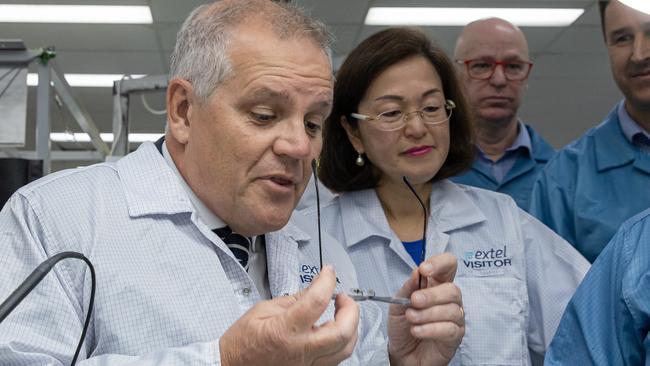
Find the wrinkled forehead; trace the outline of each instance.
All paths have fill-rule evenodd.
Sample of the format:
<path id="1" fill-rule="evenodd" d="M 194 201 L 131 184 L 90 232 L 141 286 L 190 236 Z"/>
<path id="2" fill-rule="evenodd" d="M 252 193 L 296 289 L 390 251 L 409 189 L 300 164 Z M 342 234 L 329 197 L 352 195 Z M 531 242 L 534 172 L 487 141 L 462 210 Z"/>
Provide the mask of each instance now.
<path id="1" fill-rule="evenodd" d="M 332 72 L 330 55 L 314 40 L 308 36 L 299 34 L 281 35 L 268 26 L 257 24 L 246 23 L 234 29 L 228 49 L 228 55 L 233 67 L 233 71 L 237 71 L 237 67 L 245 67 L 254 64 L 266 65 L 270 67 L 298 67 L 297 72 L 308 72 L 328 80 L 332 80 Z"/>

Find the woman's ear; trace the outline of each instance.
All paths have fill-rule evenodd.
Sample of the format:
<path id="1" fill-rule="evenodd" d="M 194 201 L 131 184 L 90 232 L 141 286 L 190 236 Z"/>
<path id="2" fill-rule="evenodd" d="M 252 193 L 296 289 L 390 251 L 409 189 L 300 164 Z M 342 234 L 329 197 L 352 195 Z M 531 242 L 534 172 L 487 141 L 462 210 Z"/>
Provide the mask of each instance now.
<path id="1" fill-rule="evenodd" d="M 196 107 L 196 98 L 194 94 L 192 85 L 186 80 L 179 78 L 172 78 L 169 83 L 166 96 L 167 102 L 167 108 L 168 130 L 172 137 L 179 143 L 185 145 L 189 141 L 190 131 L 190 126 L 193 112 Z"/>
<path id="2" fill-rule="evenodd" d="M 346 132 L 348 138 L 350 142 L 354 148 L 359 154 L 363 154 L 365 151 L 363 144 L 360 137 L 360 133 L 359 129 L 352 126 L 347 120 L 346 116 L 341 116 L 340 122 Z"/>

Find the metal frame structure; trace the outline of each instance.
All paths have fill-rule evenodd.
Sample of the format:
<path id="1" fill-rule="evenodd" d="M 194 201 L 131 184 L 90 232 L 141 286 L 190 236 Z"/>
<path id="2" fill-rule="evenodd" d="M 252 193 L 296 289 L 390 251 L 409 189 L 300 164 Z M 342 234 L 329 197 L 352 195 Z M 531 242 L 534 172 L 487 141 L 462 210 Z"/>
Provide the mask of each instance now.
<path id="1" fill-rule="evenodd" d="M 109 147 L 100 137 L 99 130 L 88 113 L 77 100 L 73 94 L 69 85 L 52 60 L 56 55 L 53 49 L 38 49 L 34 50 L 0 50 L 0 66 L 26 67 L 31 63 L 36 61 L 39 80 L 36 93 L 36 131 L 35 150 L 0 149 L 0 158 L 8 158 L 39 159 L 43 161 L 43 174 L 48 174 L 51 170 L 51 160 L 104 160 L 110 153 Z M 91 142 L 95 150 L 87 151 L 51 151 L 50 137 L 51 127 L 50 113 L 52 89 L 60 98 L 82 130 L 90 136 Z"/>
<path id="2" fill-rule="evenodd" d="M 114 138 L 110 155 L 110 159 L 118 158 L 127 154 L 129 143 L 128 138 L 130 123 L 129 113 L 130 101 L 130 95 L 134 93 L 154 92 L 166 89 L 168 85 L 168 75 L 152 75 L 141 78 L 133 79 L 123 79 L 114 82 L 113 95 L 113 134 Z"/>

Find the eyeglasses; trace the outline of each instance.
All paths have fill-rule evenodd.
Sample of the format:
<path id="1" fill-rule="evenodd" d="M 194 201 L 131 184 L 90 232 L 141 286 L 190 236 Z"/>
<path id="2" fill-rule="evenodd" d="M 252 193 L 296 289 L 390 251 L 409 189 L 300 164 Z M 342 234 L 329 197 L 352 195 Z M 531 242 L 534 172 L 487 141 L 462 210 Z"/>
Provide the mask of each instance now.
<path id="1" fill-rule="evenodd" d="M 482 60 L 456 60 L 456 63 L 464 64 L 470 78 L 481 80 L 485 80 L 491 78 L 495 70 L 498 65 L 502 66 L 504 74 L 507 80 L 514 81 L 520 81 L 527 78 L 534 63 L 527 61 L 506 61 L 486 60 Z"/>
<path id="2" fill-rule="evenodd" d="M 407 298 L 384 296 L 376 296 L 374 290 L 370 289 L 365 290 L 357 288 L 352 288 L 347 294 L 355 301 L 371 301 L 395 304 L 406 306 L 411 306 L 411 301 Z M 322 269 L 323 261 L 321 231 L 320 206 L 318 180 L 316 172 L 317 168 L 316 160 L 312 160 L 312 165 L 315 189 L 317 217 L 318 231 L 318 245 L 319 251 L 320 269 Z M 425 205 L 407 178 L 403 176 L 403 180 L 418 201 L 422 208 L 424 213 L 424 224 L 420 262 L 424 261 L 426 257 L 426 238 L 428 211 Z M 422 278 L 418 273 L 418 288 L 422 288 Z M 337 293 L 332 294 L 332 300 L 336 299 Z"/>
<path id="3" fill-rule="evenodd" d="M 452 110 L 456 107 L 455 103 L 451 100 L 446 100 L 441 106 L 441 103 L 428 105 L 418 110 L 409 112 L 405 112 L 399 109 L 392 109 L 381 113 L 373 117 L 357 113 L 351 113 L 350 116 L 355 119 L 375 122 L 370 125 L 384 131 L 393 131 L 398 130 L 405 126 L 407 122 L 413 114 L 417 114 L 424 123 L 430 125 L 437 125 L 442 124 L 448 121 L 452 114 Z"/>

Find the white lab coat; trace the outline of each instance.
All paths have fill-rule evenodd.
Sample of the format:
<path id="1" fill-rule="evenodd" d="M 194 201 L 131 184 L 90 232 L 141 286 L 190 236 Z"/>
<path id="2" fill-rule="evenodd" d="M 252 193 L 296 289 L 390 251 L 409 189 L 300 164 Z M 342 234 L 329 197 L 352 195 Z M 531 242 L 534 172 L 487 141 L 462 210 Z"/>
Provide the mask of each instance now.
<path id="1" fill-rule="evenodd" d="M 589 267 L 589 263 L 569 244 L 534 218 L 519 208 L 511 198 L 505 195 L 477 188 L 459 185 L 445 180 L 434 183 L 430 199 L 426 256 L 451 251 L 458 259 L 458 267 L 455 283 L 461 289 L 466 317 L 466 334 L 452 364 L 473 365 L 527 365 L 542 357 L 553 336 L 567 303 Z M 416 265 L 390 227 L 374 189 L 343 193 L 321 208 L 322 228 L 344 245 L 355 266 L 361 288 L 375 289 L 376 295 L 394 295 L 410 274 Z M 315 207 L 304 211 L 307 216 L 316 217 Z M 383 306 L 384 315 L 382 328 L 385 332 L 387 306 Z"/>

